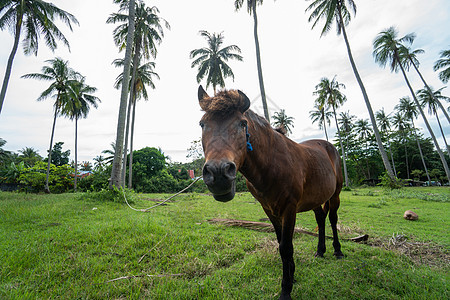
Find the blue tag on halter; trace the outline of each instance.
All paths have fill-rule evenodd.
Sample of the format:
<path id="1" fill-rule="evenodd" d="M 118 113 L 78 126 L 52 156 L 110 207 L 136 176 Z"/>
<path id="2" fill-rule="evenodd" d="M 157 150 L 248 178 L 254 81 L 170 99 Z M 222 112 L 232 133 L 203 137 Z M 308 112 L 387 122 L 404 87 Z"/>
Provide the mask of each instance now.
<path id="1" fill-rule="evenodd" d="M 248 132 L 248 126 L 246 126 L 246 141 L 247 151 L 253 151 L 253 148 L 250 142 L 250 134 Z"/>

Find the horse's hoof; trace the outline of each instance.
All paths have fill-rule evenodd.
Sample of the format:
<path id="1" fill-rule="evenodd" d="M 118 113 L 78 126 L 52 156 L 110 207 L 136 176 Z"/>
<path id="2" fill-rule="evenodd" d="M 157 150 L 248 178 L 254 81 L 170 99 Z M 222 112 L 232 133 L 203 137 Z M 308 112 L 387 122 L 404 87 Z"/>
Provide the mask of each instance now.
<path id="1" fill-rule="evenodd" d="M 324 253 L 318 252 L 317 251 L 314 255 L 314 257 L 324 258 L 322 257 L 324 257 Z"/>
<path id="2" fill-rule="evenodd" d="M 337 259 L 341 259 L 345 257 L 343 253 L 339 251 L 340 252 L 334 252 L 334 254 L 333 254 Z"/>
<path id="3" fill-rule="evenodd" d="M 279 300 L 292 300 L 291 296 L 289 295 L 291 294 L 283 295 L 284 294 L 280 295 Z"/>

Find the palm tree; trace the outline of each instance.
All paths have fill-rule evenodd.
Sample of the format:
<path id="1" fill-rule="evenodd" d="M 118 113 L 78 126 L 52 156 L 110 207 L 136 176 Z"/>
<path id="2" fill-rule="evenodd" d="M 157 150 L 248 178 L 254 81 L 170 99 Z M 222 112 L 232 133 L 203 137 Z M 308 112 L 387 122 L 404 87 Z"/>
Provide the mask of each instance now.
<path id="1" fill-rule="evenodd" d="M 103 170 L 105 163 L 105 158 L 101 155 L 99 155 L 93 159 L 95 163 L 94 164 L 94 170 L 99 171 Z"/>
<path id="2" fill-rule="evenodd" d="M 318 122 L 319 128 L 320 129 L 324 128 L 325 137 L 326 135 L 326 139 L 328 142 L 328 136 L 326 128 L 326 126 L 327 122 L 329 127 L 330 125 L 330 118 L 332 117 L 333 113 L 329 111 L 328 112 L 329 106 L 323 106 L 318 103 L 314 103 L 314 109 L 309 112 L 313 123 L 314 123 Z"/>
<path id="3" fill-rule="evenodd" d="M 402 47 L 401 49 L 404 56 L 414 68 L 421 79 L 425 87 L 428 91 L 430 96 L 433 98 L 434 94 L 431 88 L 427 83 L 419 70 L 419 62 L 417 58 L 417 54 L 425 53 L 423 52 L 425 51 L 421 49 L 417 49 L 413 51 L 407 47 Z M 446 111 L 444 107 L 439 100 L 440 99 L 435 98 L 434 100 L 435 104 L 439 106 L 443 112 L 449 124 L 450 124 L 450 118 Z"/>
<path id="4" fill-rule="evenodd" d="M 26 165 L 30 166 L 34 166 L 36 162 L 43 160 L 41 159 L 43 158 L 39 155 L 37 150 L 32 147 L 26 147 L 17 151 L 20 153 L 19 157 Z"/>
<path id="5" fill-rule="evenodd" d="M 244 1 L 247 3 L 247 10 L 250 15 L 253 15 L 254 25 L 254 35 L 255 45 L 257 64 L 258 76 L 263 107 L 264 113 L 265 118 L 270 122 L 270 118 L 268 110 L 264 85 L 262 70 L 261 61 L 260 48 L 257 28 L 258 26 L 258 22 L 256 10 L 257 4 L 262 5 L 263 1 L 264 0 L 235 0 L 234 4 L 236 11 L 240 10 L 244 4 Z"/>
<path id="6" fill-rule="evenodd" d="M 365 147 L 365 154 L 367 154 L 368 152 L 368 141 L 372 134 L 372 129 L 369 124 L 368 120 L 364 119 L 360 119 L 355 122 L 355 129 L 359 139 L 362 144 L 364 141 Z M 368 157 L 365 155 L 366 159 L 367 175 L 367 179 L 371 179 L 370 169 L 369 166 L 368 161 Z"/>
<path id="7" fill-rule="evenodd" d="M 271 117 L 275 120 L 271 124 L 275 127 L 279 127 L 284 133 L 285 131 L 287 136 L 292 132 L 291 128 L 294 127 L 293 122 L 294 118 L 292 117 L 287 116 L 284 109 L 281 109 L 280 112 L 275 112 L 273 116 Z"/>
<path id="8" fill-rule="evenodd" d="M 23 40 L 23 50 L 26 55 L 32 54 L 37 55 L 39 42 L 38 41 L 40 36 L 44 36 L 45 44 L 53 51 L 57 48 L 57 44 L 56 40 L 60 40 L 70 49 L 68 41 L 63 34 L 54 23 L 55 16 L 62 20 L 72 31 L 72 22 L 78 24 L 77 20 L 74 16 L 50 3 L 40 0 L 24 0 L 20 1 L 0 1 L 0 13 L 2 13 L 0 20 L 0 30 L 7 28 L 14 33 L 14 42 L 13 47 L 8 59 L 7 65 L 0 95 L 0 114 L 3 105 L 15 55 L 17 51 L 22 30 L 25 36 Z"/>
<path id="9" fill-rule="evenodd" d="M 353 0 L 312 0 L 313 2 L 307 7 L 306 11 L 312 10 L 308 20 L 309 22 L 314 21 L 312 28 L 316 26 L 321 19 L 325 19 L 325 23 L 321 33 L 321 36 L 325 35 L 331 28 L 334 21 L 336 22 L 337 33 L 339 36 L 342 32 L 344 38 L 350 62 L 354 73 L 363 95 L 365 101 L 378 146 L 383 163 L 388 174 L 393 181 L 395 179 L 395 175 L 393 172 L 385 150 L 381 138 L 370 102 L 366 91 L 354 61 L 345 28 L 351 20 L 351 15 L 346 5 L 346 1 L 350 9 L 356 15 L 356 6 Z"/>
<path id="10" fill-rule="evenodd" d="M 331 81 L 327 77 L 322 78 L 319 84 L 315 86 L 315 92 L 313 92 L 313 95 L 317 95 L 319 97 L 314 101 L 321 107 L 332 107 L 333 111 L 335 122 L 337 129 L 339 140 L 342 151 L 342 157 L 344 169 L 345 180 L 345 184 L 348 188 L 348 177 L 346 163 L 346 155 L 344 147 L 343 148 L 342 138 L 338 124 L 336 110 L 339 107 L 347 100 L 345 95 L 340 92 L 340 88 L 345 88 L 345 85 L 336 81 L 336 77 L 335 75 Z"/>
<path id="11" fill-rule="evenodd" d="M 441 92 L 445 87 L 439 89 L 434 91 L 432 87 L 428 87 L 427 89 L 422 89 L 417 92 L 417 96 L 419 99 L 422 107 L 427 106 L 429 114 L 434 114 L 436 117 L 443 139 L 446 146 L 447 152 L 450 156 L 450 149 L 445 138 L 445 135 L 442 128 L 440 120 L 438 116 L 438 107 L 440 103 L 440 100 L 444 100 L 448 102 L 450 98 L 442 95 Z"/>
<path id="12" fill-rule="evenodd" d="M 63 96 L 67 89 L 69 80 L 74 79 L 77 74 L 75 71 L 68 66 L 68 62 L 59 57 L 45 61 L 49 65 L 41 67 L 42 73 L 32 73 L 21 76 L 21 78 L 26 78 L 50 81 L 52 82 L 48 88 L 41 93 L 37 100 L 39 101 L 47 99 L 49 97 L 53 97 L 55 100 L 53 107 L 54 107 L 54 113 L 53 122 L 48 153 L 48 157 L 46 177 L 44 190 L 46 193 L 50 193 L 49 186 L 49 176 L 51 161 L 54 134 L 55 130 L 56 120 L 61 108 L 64 104 L 64 100 Z"/>
<path id="13" fill-rule="evenodd" d="M 410 177 L 408 155 L 406 141 L 407 143 L 407 132 L 409 131 L 410 127 L 410 126 L 403 113 L 399 111 L 397 111 L 392 117 L 392 124 L 396 127 L 398 134 L 400 138 L 399 140 L 403 140 L 403 143 L 405 152 L 406 170 L 407 174 L 406 175 L 409 180 Z"/>
<path id="14" fill-rule="evenodd" d="M 127 125 L 125 137 L 125 149 L 127 149 L 128 143 L 129 130 L 130 124 L 129 125 L 131 107 L 130 106 L 131 102 L 132 104 L 131 129 L 130 140 L 130 156 L 128 168 L 129 168 L 128 187 L 131 188 L 132 186 L 132 171 L 133 149 L 134 132 L 135 116 L 136 106 L 137 100 L 142 98 L 147 101 L 148 97 L 146 86 L 148 86 L 155 90 L 155 85 L 153 81 L 153 77 L 159 79 L 159 75 L 153 71 L 155 67 L 155 62 L 148 62 L 138 67 L 135 77 L 134 86 L 131 90 L 132 90 L 132 98 L 130 99 L 127 117 Z M 119 88 L 121 86 L 123 78 L 123 73 L 116 78 L 114 86 L 115 88 Z M 117 59 L 112 63 L 116 66 L 123 66 L 123 59 Z M 122 174 L 123 186 L 125 182 L 126 164 L 124 164 Z M 124 154 L 124 163 L 126 162 L 126 158 Z M 130 80 L 130 85 L 132 83 Z M 126 154 L 126 151 L 123 153 Z"/>
<path id="15" fill-rule="evenodd" d="M 394 172 L 397 176 L 397 174 L 394 161 L 390 140 L 390 135 L 391 123 L 390 116 L 385 113 L 384 108 L 382 108 L 382 109 L 376 112 L 376 118 L 378 122 L 378 127 L 380 128 L 381 132 L 385 134 L 388 144 L 388 149 L 391 155 L 391 159 L 393 170 L 394 168 Z"/>
<path id="16" fill-rule="evenodd" d="M 418 114 L 416 106 L 414 104 L 409 97 L 403 97 L 400 99 L 400 103 L 394 107 L 399 111 L 404 114 L 405 117 L 411 121 L 412 126 L 412 130 L 415 136 L 422 162 L 425 171 L 428 179 L 429 182 L 431 180 L 430 179 L 427 167 L 424 158 L 420 143 L 416 133 L 416 130 L 414 122 L 414 118 L 416 118 Z"/>
<path id="17" fill-rule="evenodd" d="M 132 50 L 133 48 L 133 39 L 135 27 L 135 0 L 130 0 L 128 4 L 129 15 L 128 22 L 128 26 L 126 42 L 126 48 L 124 62 L 124 77 L 122 84 L 119 112 L 115 146 L 116 145 L 111 174 L 111 179 L 109 183 L 109 188 L 112 188 L 113 185 L 117 187 L 121 187 L 121 171 L 124 140 L 124 133 L 127 109 L 127 98 L 129 90 L 128 86 L 130 71 Z M 116 3 L 120 3 L 122 8 L 126 6 L 126 1 L 119 0 L 115 0 Z"/>
<path id="18" fill-rule="evenodd" d="M 393 27 L 391 27 L 378 34 L 373 43 L 373 55 L 376 61 L 380 66 L 385 67 L 389 62 L 391 70 L 392 71 L 398 72 L 399 68 L 401 70 L 406 83 L 410 91 L 415 104 L 421 115 L 433 141 L 445 170 L 449 183 L 450 181 L 450 171 L 445 158 L 440 148 L 436 138 L 420 105 L 408 79 L 405 71 L 405 67 L 408 71 L 411 62 L 405 54 L 407 49 L 402 43 L 406 42 L 411 44 L 415 38 L 415 34 L 413 33 L 406 35 L 402 38 L 398 38 L 398 31 Z"/>
<path id="19" fill-rule="evenodd" d="M 338 124 L 339 124 L 341 129 L 340 129 L 345 137 L 346 141 L 346 154 L 348 158 L 349 142 L 349 138 L 351 137 L 351 133 L 353 128 L 353 120 L 357 117 L 353 115 L 350 115 L 349 111 L 346 112 L 342 112 L 340 113 L 340 117 L 338 120 Z"/>
<path id="20" fill-rule="evenodd" d="M 69 87 L 66 92 L 64 96 L 67 97 L 63 108 L 62 109 L 62 114 L 72 120 L 75 120 L 75 159 L 74 163 L 75 167 L 74 186 L 74 192 L 77 188 L 78 165 L 77 161 L 78 125 L 78 118 L 86 118 L 90 110 L 90 106 L 97 108 L 98 105 L 97 102 L 101 102 L 99 98 L 92 95 L 97 89 L 86 84 L 85 81 L 85 77 L 81 77 L 76 80 L 71 80 L 69 83 Z"/>
<path id="21" fill-rule="evenodd" d="M 237 45 L 232 45 L 221 48 L 224 38 L 223 33 L 215 33 L 211 34 L 206 31 L 200 31 L 200 35 L 207 39 L 208 47 L 192 50 L 190 53 L 190 58 L 194 60 L 191 65 L 192 68 L 198 66 L 197 81 L 199 84 L 203 78 L 207 75 L 207 82 L 206 87 L 212 84 L 214 90 L 214 94 L 216 94 L 216 86 L 225 87 L 224 78 L 231 77 L 234 81 L 234 74 L 226 62 L 230 59 L 235 59 L 242 62 L 242 56 L 236 53 L 241 53 L 241 49 Z"/>
<path id="22" fill-rule="evenodd" d="M 444 83 L 448 82 L 450 78 L 450 50 L 444 50 L 440 52 L 440 59 L 436 61 L 434 67 L 433 66 L 434 71 L 438 71 L 438 70 L 442 69 L 442 71 L 440 71 L 439 76 L 440 80 Z"/>
<path id="23" fill-rule="evenodd" d="M 116 149 L 115 142 L 112 142 L 110 143 L 111 149 L 107 149 L 102 151 L 103 154 L 110 155 L 106 157 L 104 159 L 104 163 L 107 165 L 111 165 L 113 162 L 115 155 Z"/>

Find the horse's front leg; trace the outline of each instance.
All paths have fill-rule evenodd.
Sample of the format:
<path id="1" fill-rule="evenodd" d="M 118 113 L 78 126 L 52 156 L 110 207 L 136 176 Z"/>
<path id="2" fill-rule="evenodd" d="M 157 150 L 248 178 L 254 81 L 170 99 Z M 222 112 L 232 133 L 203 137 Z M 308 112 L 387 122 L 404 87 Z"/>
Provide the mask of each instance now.
<path id="1" fill-rule="evenodd" d="M 295 264 L 293 258 L 293 235 L 296 217 L 295 209 L 286 208 L 285 213 L 282 219 L 282 223 L 281 240 L 279 246 L 280 255 L 282 260 L 283 269 L 282 288 L 281 294 L 279 299 L 291 299 L 290 295 L 292 290 L 294 280 Z"/>

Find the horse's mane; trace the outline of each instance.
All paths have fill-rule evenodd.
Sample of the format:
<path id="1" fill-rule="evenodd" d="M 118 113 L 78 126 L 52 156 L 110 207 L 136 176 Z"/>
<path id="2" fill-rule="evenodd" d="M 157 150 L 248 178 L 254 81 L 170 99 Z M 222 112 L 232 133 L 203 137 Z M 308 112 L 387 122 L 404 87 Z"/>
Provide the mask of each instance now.
<path id="1" fill-rule="evenodd" d="M 218 92 L 215 96 L 207 99 L 203 99 L 202 107 L 205 112 L 215 114 L 226 115 L 235 111 L 239 110 L 242 104 L 242 100 L 237 90 L 223 90 Z"/>

